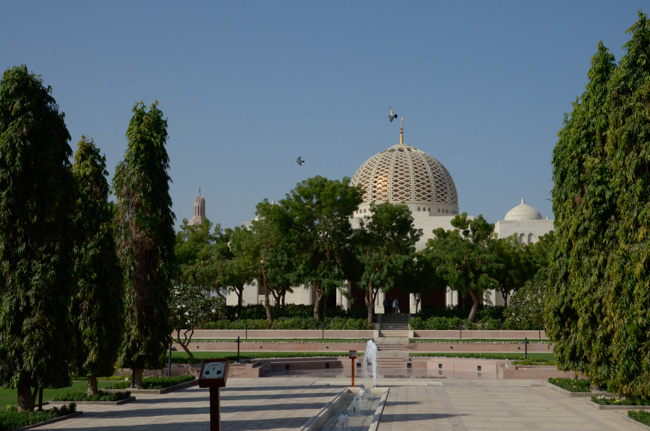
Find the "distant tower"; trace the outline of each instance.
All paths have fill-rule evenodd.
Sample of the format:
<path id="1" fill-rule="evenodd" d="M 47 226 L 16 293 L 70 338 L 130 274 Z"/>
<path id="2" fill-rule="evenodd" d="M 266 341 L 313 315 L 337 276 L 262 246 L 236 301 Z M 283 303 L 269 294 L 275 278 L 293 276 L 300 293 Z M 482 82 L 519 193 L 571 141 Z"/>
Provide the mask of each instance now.
<path id="1" fill-rule="evenodd" d="M 202 225 L 205 217 L 205 198 L 201 196 L 201 190 L 199 187 L 199 195 L 195 198 L 194 203 L 194 213 L 193 217 L 189 222 L 190 226 L 198 225 Z"/>

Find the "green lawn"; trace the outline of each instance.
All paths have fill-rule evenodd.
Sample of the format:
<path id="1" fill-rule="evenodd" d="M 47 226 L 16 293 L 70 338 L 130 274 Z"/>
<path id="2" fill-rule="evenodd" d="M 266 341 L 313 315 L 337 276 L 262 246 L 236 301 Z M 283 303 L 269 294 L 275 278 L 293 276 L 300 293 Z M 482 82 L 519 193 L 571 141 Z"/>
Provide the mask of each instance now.
<path id="1" fill-rule="evenodd" d="M 51 400 L 58 395 L 70 392 L 86 392 L 87 388 L 87 381 L 73 381 L 72 386 L 66 388 L 56 389 L 45 389 L 43 392 L 43 402 Z M 17 404 L 17 390 L 8 388 L 0 388 L 0 406 L 4 407 Z M 99 381 L 98 384 L 99 389 L 103 389 L 112 383 L 109 381 Z M 36 402 L 38 405 L 38 395 Z"/>

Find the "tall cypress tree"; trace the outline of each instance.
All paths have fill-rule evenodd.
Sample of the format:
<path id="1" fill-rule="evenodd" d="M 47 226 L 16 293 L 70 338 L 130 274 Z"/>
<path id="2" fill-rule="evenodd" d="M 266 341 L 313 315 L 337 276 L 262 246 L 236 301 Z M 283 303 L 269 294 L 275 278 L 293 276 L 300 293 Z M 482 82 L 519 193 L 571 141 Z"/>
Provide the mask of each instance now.
<path id="1" fill-rule="evenodd" d="M 125 335 L 120 354 L 120 358 L 123 365 L 139 369 L 146 366 L 157 367 L 162 365 L 163 356 L 170 340 L 171 328 L 168 303 L 173 275 L 175 235 L 173 225 L 175 217 L 171 209 L 172 202 L 169 193 L 169 160 L 165 145 L 167 137 L 167 122 L 156 101 L 147 112 L 144 103 L 140 102 L 133 107 L 133 115 L 127 131 L 128 145 L 123 161 L 117 165 L 113 183 L 114 192 L 117 199 L 116 214 L 116 233 L 120 259 L 124 274 L 125 296 Z"/>
<path id="2" fill-rule="evenodd" d="M 87 376 L 89 380 L 88 394 L 97 394 L 97 376 L 112 376 L 119 348 L 122 340 L 123 316 L 122 282 L 121 269 L 117 258 L 113 227 L 113 215 L 112 206 L 108 201 L 109 187 L 107 179 L 106 161 L 92 140 L 88 140 L 83 136 L 78 145 L 72 170 L 77 189 L 77 196 L 74 220 L 75 243 L 74 254 L 74 266 L 76 281 L 74 298 L 72 308 L 72 318 L 76 329 L 75 364 L 75 374 L 79 376 Z"/>
<path id="3" fill-rule="evenodd" d="M 547 297 L 546 331 L 556 342 L 554 352 L 561 368 L 588 372 L 596 381 L 609 379 L 609 362 L 611 358 L 611 331 L 602 329 L 601 322 L 608 318 L 605 309 L 607 298 L 613 286 L 606 269 L 608 256 L 617 241 L 613 230 L 615 203 L 607 161 L 607 129 L 610 115 L 603 109 L 607 100 L 609 79 L 616 68 L 613 57 L 601 42 L 592 60 L 588 76 L 590 80 L 583 95 L 574 103 L 571 115 L 566 117 L 553 157 L 554 171 L 553 208 L 556 218 L 554 227 L 557 232 L 550 272 L 550 293 Z"/>
<path id="4" fill-rule="evenodd" d="M 70 384 L 69 371 L 71 346 L 69 308 L 72 293 L 71 260 L 72 239 L 71 218 L 73 187 L 70 162 L 71 149 L 68 143 L 70 136 L 64 122 L 64 117 L 51 94 L 51 87 L 44 87 L 41 77 L 31 74 L 25 65 L 6 70 L 0 84 L 0 276 L 0 384 L 18 388 L 18 408 L 32 410 L 37 389 L 47 387 L 64 387 Z"/>
<path id="5" fill-rule="evenodd" d="M 610 126 L 608 132 L 611 142 L 609 150 L 609 161 L 615 193 L 617 209 L 616 235 L 620 244 L 609 263 L 610 271 L 618 289 L 612 297 L 612 322 L 615 333 L 613 342 L 614 360 L 616 367 L 614 381 L 623 391 L 638 395 L 650 396 L 650 271 L 650 249 L 648 245 L 650 240 L 650 109 L 650 23 L 645 14 L 639 12 L 639 20 L 627 31 L 632 36 L 624 46 L 626 52 L 610 82 L 610 99 L 607 107 L 610 112 Z"/>
<path id="6" fill-rule="evenodd" d="M 650 110 L 650 25 L 645 14 L 639 13 L 639 19 L 628 31 L 632 37 L 624 46 L 626 52 L 617 67 L 613 62 L 613 58 L 600 44 L 589 74 L 590 82 L 561 131 L 554 155 L 554 185 L 553 194 L 557 240 L 551 264 L 550 292 L 546 311 L 549 337 L 556 342 L 555 353 L 561 367 L 585 370 L 596 382 L 612 381 L 621 393 L 650 397 L 650 275 L 647 269 L 650 265 L 648 241 L 650 237 Z"/>

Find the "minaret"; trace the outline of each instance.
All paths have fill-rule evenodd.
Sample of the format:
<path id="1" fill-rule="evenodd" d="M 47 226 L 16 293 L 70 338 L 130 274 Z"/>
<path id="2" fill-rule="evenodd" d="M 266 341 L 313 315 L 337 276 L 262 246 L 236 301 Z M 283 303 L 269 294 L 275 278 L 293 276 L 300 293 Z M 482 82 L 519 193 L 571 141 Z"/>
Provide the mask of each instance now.
<path id="1" fill-rule="evenodd" d="M 400 144 L 404 145 L 403 127 L 403 122 L 404 118 L 402 117 L 400 121 Z"/>
<path id="2" fill-rule="evenodd" d="M 205 198 L 201 196 L 201 190 L 199 186 L 199 195 L 195 198 L 194 203 L 194 213 L 193 218 L 187 223 L 191 226 L 198 225 L 202 225 L 205 217 Z"/>

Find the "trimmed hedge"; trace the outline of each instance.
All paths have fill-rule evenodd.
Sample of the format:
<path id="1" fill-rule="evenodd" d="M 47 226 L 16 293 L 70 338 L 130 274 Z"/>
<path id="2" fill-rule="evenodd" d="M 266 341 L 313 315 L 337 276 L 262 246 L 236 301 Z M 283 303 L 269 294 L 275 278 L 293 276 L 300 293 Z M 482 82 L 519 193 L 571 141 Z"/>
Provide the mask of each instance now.
<path id="1" fill-rule="evenodd" d="M 142 389 L 161 389 L 172 386 L 189 381 L 194 380 L 196 377 L 189 375 L 180 375 L 182 376 L 162 377 L 147 377 L 143 378 Z M 131 382 L 117 382 L 108 387 L 111 389 L 125 389 L 131 386 Z"/>
<path id="2" fill-rule="evenodd" d="M 96 395 L 89 395 L 85 393 L 79 392 L 72 392 L 61 395 L 54 398 L 55 401 L 109 401 L 113 402 L 122 400 L 130 397 L 131 393 L 129 391 L 123 392 L 115 392 L 113 393 L 100 390 Z"/>
<path id="3" fill-rule="evenodd" d="M 628 416 L 633 419 L 645 425 L 650 426 L 650 412 L 644 411 L 636 411 L 630 410 L 632 411 L 628 411 Z"/>
<path id="4" fill-rule="evenodd" d="M 591 383 L 591 379 L 580 379 L 558 378 L 549 378 L 548 382 L 565 390 L 572 392 L 590 392 Z"/>
<path id="5" fill-rule="evenodd" d="M 0 409 L 0 431 L 7 431 L 12 430 L 50 420 L 76 412 L 76 403 L 71 403 L 71 404 L 53 408 L 49 410 L 39 411 L 20 411 L 14 406 L 2 409 Z"/>
<path id="6" fill-rule="evenodd" d="M 205 325 L 205 329 L 263 329 L 286 330 L 315 329 L 321 329 L 325 324 L 325 329 L 334 330 L 357 330 L 372 329 L 372 325 L 368 325 L 366 319 L 358 319 L 338 317 L 326 318 L 321 323 L 312 317 L 290 317 L 288 318 L 276 318 L 271 325 L 266 319 L 226 320 L 221 320 L 209 322 Z"/>

